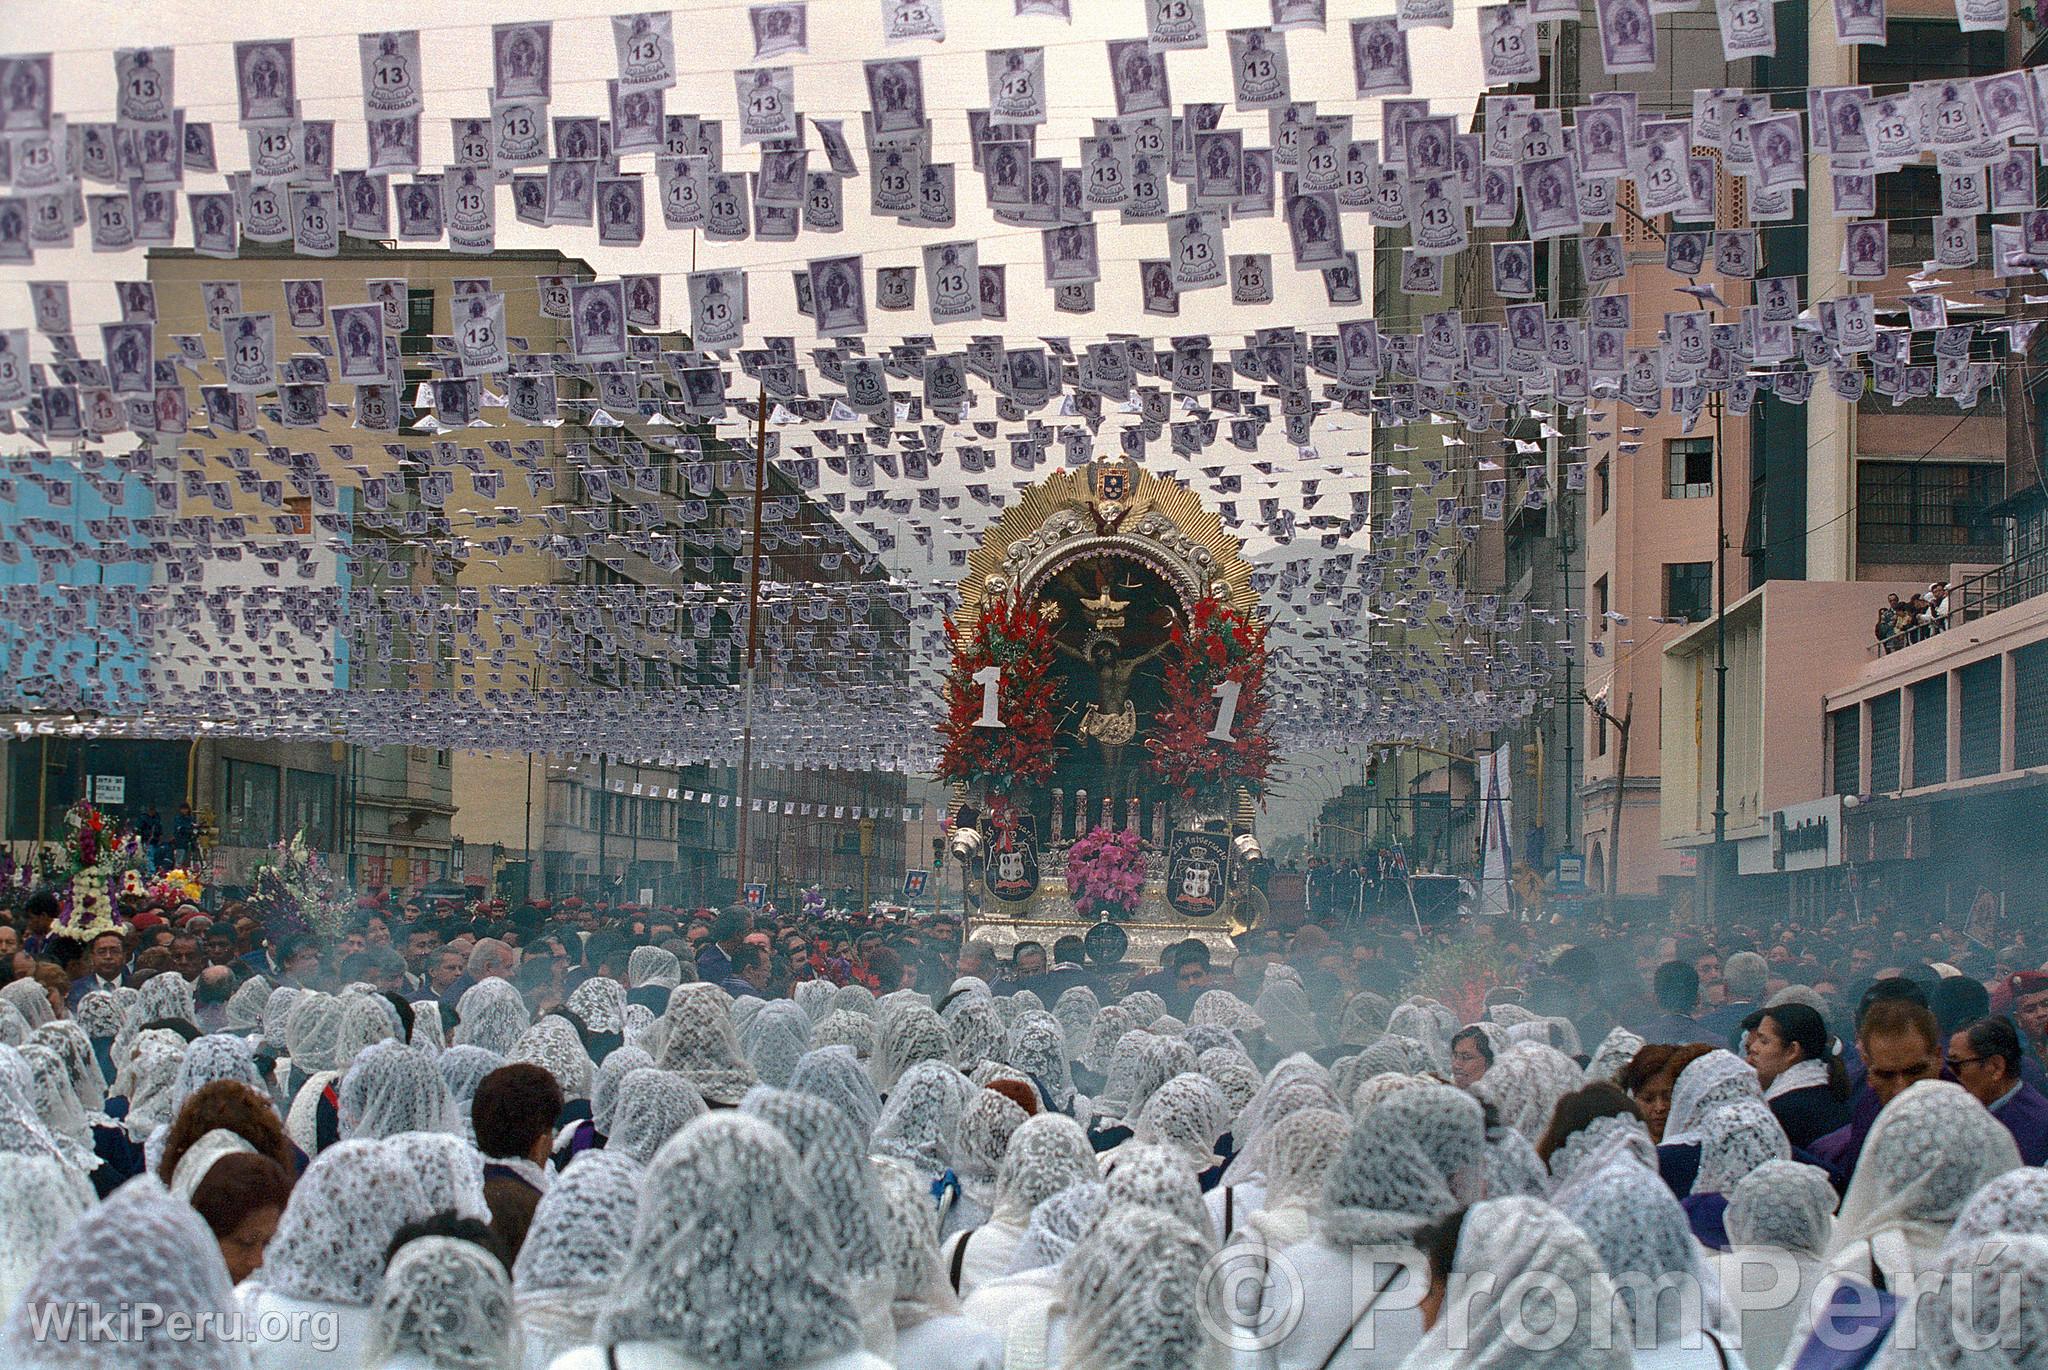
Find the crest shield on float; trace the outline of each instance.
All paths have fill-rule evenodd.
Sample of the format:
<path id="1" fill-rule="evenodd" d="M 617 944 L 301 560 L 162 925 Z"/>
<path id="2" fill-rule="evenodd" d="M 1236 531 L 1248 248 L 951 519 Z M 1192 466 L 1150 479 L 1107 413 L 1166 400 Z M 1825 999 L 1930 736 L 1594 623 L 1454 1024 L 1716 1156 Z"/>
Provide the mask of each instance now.
<path id="1" fill-rule="evenodd" d="M 1214 915 L 1224 907 L 1228 893 L 1228 837 L 1223 834 L 1181 830 L 1171 833 L 1165 883 L 1167 903 L 1184 917 L 1197 918 Z"/>
<path id="2" fill-rule="evenodd" d="M 1033 826 L 1027 818 L 1015 817 L 1006 822 L 998 821 L 994 826 L 994 836 L 986 856 L 983 873 L 984 886 L 992 897 L 1007 904 L 1028 902 L 1038 890 L 1041 876 Z"/>

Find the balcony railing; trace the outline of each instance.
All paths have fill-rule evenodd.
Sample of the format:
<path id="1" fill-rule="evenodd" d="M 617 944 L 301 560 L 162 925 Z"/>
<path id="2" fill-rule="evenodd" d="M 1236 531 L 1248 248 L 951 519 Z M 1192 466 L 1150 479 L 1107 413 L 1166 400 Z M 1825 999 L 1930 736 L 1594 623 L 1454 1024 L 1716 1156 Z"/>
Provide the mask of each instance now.
<path id="1" fill-rule="evenodd" d="M 1949 588 L 1948 613 L 1894 634 L 1873 645 L 1874 654 L 1887 654 L 1931 637 L 1952 627 L 1967 623 L 2048 593 L 2048 549 L 2040 549 L 1962 581 Z"/>

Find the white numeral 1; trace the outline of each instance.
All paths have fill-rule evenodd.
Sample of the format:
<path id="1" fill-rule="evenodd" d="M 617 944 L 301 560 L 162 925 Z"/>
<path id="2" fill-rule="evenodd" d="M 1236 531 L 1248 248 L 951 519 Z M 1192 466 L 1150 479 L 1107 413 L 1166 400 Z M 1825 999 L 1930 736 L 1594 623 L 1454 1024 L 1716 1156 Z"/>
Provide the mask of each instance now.
<path id="1" fill-rule="evenodd" d="M 1207 735 L 1209 739 L 1227 742 L 1235 741 L 1232 730 L 1241 690 L 1241 682 L 1228 680 L 1215 686 L 1212 691 L 1213 696 L 1221 701 L 1216 724 Z"/>
<path id="2" fill-rule="evenodd" d="M 1004 724 L 998 715 L 1001 669 L 999 665 L 992 664 L 975 672 L 971 679 L 983 687 L 981 716 L 973 726 L 984 728 L 1005 728 Z M 1233 694 L 1232 705 L 1234 709 L 1235 698 Z"/>

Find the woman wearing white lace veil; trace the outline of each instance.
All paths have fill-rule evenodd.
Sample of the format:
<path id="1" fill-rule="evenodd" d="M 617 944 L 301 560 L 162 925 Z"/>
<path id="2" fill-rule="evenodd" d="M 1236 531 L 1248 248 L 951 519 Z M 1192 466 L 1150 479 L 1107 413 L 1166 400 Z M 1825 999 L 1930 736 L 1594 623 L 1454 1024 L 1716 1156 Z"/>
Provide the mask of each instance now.
<path id="1" fill-rule="evenodd" d="M 809 1049 L 810 1020 L 801 1007 L 788 999 L 768 1002 L 758 1011 L 739 1034 L 739 1046 L 761 1082 L 776 1088 L 786 1088 L 798 1062 Z"/>
<path id="2" fill-rule="evenodd" d="M 674 952 L 658 946 L 644 945 L 634 948 L 629 955 L 627 966 L 627 981 L 631 990 L 649 987 L 672 989 L 681 982 L 680 963 Z"/>
<path id="3" fill-rule="evenodd" d="M 888 1308 L 894 1331 L 893 1364 L 903 1370 L 996 1370 L 1002 1365 L 1001 1337 L 960 1314 L 960 1301 L 947 1282 L 938 1246 L 935 1213 L 928 1188 L 906 1164 L 886 1160 L 873 1163 L 880 1200 L 880 1234 L 894 1297 Z"/>
<path id="4" fill-rule="evenodd" d="M 1088 1035 L 1082 1039 L 1075 1059 L 1076 1064 L 1095 1078 L 1097 1093 L 1111 1068 L 1118 1045 L 1125 1033 L 1141 1028 L 1135 1010 L 1121 1003 L 1111 1003 L 1100 1008 L 1089 1027 Z"/>
<path id="5" fill-rule="evenodd" d="M 655 1056 L 658 1067 L 681 1074 L 695 1087 L 707 1104 L 733 1107 L 758 1080 L 754 1069 L 741 1055 L 732 1021 L 730 996 L 716 986 L 693 982 L 679 986 L 672 995 L 664 1015 L 664 1041 Z"/>
<path id="6" fill-rule="evenodd" d="M 813 1050 L 831 1046 L 845 1046 L 853 1051 L 866 1069 L 874 1051 L 876 1027 L 874 1019 L 868 1015 L 835 1008 L 814 1026 L 809 1039 Z"/>
<path id="7" fill-rule="evenodd" d="M 594 1069 L 591 1059 L 573 1024 L 563 1017 L 550 1013 L 534 1023 L 520 1035 L 506 1055 L 506 1064 L 525 1062 L 538 1065 L 547 1070 L 562 1090 L 565 1102 L 589 1100 Z"/>
<path id="8" fill-rule="evenodd" d="M 1933 1270 L 1944 1278 L 1940 1295 L 1908 1304 L 1874 1363 L 1874 1370 L 2037 1370 L 2048 1361 L 2048 1239 L 2035 1234 L 1983 1238 L 1945 1251 Z M 1904 1337 L 1906 1318 L 1912 1318 L 1914 1337 Z"/>
<path id="9" fill-rule="evenodd" d="M 618 1088 L 630 1072 L 653 1068 L 653 1058 L 636 1046 L 618 1046 L 598 1067 L 598 1072 L 590 1084 L 590 1141 L 583 1147 L 556 1147 L 557 1165 L 567 1165 L 567 1161 L 593 1147 L 601 1147 L 612 1132 L 612 1120 L 618 1111 Z"/>
<path id="10" fill-rule="evenodd" d="M 2020 1158 L 2010 1132 L 1959 1085 L 1937 1079 L 1914 1083 L 1885 1106 L 1873 1124 L 1838 1214 L 1829 1261 L 1831 1270 L 1871 1284 L 1881 1275 L 1884 1283 L 1895 1288 L 1912 1272 L 1930 1269 L 1955 1219 L 1982 1185 L 2019 1166 Z"/>
<path id="11" fill-rule="evenodd" d="M 339 1131 L 343 1138 L 383 1138 L 414 1131 L 438 1132 L 454 1130 L 453 1108 L 445 1083 L 434 1061 L 395 1039 L 385 1039 L 365 1048 L 348 1068 L 337 1090 Z"/>
<path id="12" fill-rule="evenodd" d="M 1762 1163 L 1736 1184 L 1724 1221 L 1731 1247 L 1710 1259 L 1739 1323 L 1743 1356 L 1753 1366 L 1765 1370 L 1781 1362 L 1826 1272 L 1824 1256 L 1831 1240 L 1837 1196 L 1824 1170 L 1788 1160 L 1773 1160 Z M 1778 1291 L 1768 1298 L 1756 1297 L 1766 1291 Z"/>
<path id="13" fill-rule="evenodd" d="M 1232 1110 L 1231 1132 L 1234 1138 L 1242 1139 L 1241 1120 L 1263 1081 L 1257 1066 L 1239 1046 L 1221 1046 L 1201 1051 L 1198 1056 L 1197 1068 L 1221 1089 Z"/>
<path id="14" fill-rule="evenodd" d="M 224 1009 L 224 1022 L 227 1031 L 240 1034 L 255 1034 L 261 1027 L 263 1011 L 272 988 L 269 982 L 261 975 L 254 975 L 240 984 L 229 997 Z"/>
<path id="15" fill-rule="evenodd" d="M 592 1037 L 601 1040 L 607 1051 L 623 1041 L 624 1025 L 624 1012 L 627 1002 L 626 988 L 616 980 L 603 976 L 593 976 L 575 987 L 565 1002 L 566 1009 L 575 1015 Z"/>
<path id="16" fill-rule="evenodd" d="M 855 1122 L 865 1143 L 871 1137 L 882 1110 L 882 1101 L 871 1076 L 850 1045 L 836 1044 L 815 1048 L 800 1058 L 790 1080 L 790 1089 L 824 1099 L 839 1107 Z"/>
<path id="17" fill-rule="evenodd" d="M 195 1039 L 186 1047 L 180 1067 L 174 1081 L 168 1106 L 170 1117 L 174 1119 L 192 1093 L 207 1084 L 221 1080 L 233 1080 L 266 1095 L 269 1091 L 251 1048 L 243 1037 L 224 1034 L 212 1034 Z"/>
<path id="18" fill-rule="evenodd" d="M 513 1270 L 517 1309 L 523 1332 L 525 1370 L 544 1370 L 556 1355 L 591 1341 L 597 1314 L 624 1264 L 629 1238 L 635 1224 L 645 1167 L 622 1152 L 606 1150 L 592 1152 L 551 1184 L 538 1205 Z"/>
<path id="19" fill-rule="evenodd" d="M 877 1019 L 870 1067 L 877 1089 L 886 1099 L 895 1089 L 898 1081 L 905 1072 L 923 1062 L 934 1061 L 951 1065 L 953 1061 L 953 1039 L 943 1019 L 926 1005 L 912 1004 L 897 1007 Z"/>
<path id="20" fill-rule="evenodd" d="M 1989 1181 L 1972 1196 L 1950 1229 L 1945 1245 L 1951 1248 L 1996 1235 L 2032 1235 L 2048 1237 L 2048 1171 L 2035 1167 L 2020 1167 Z"/>
<path id="21" fill-rule="evenodd" d="M 393 1255 L 376 1297 L 363 1365 L 373 1370 L 504 1370 L 518 1364 L 519 1324 L 514 1314 L 511 1281 L 498 1257 L 473 1242 L 448 1236 L 424 1236 L 408 1242 Z"/>
<path id="22" fill-rule="evenodd" d="M 1615 1026 L 1596 1047 L 1585 1069 L 1585 1077 L 1588 1082 L 1599 1081 L 1618 1082 L 1620 1074 L 1645 1043 L 1641 1037 L 1621 1026 Z"/>
<path id="23" fill-rule="evenodd" d="M 1114 1166 L 1117 1153 L 1123 1146 L 1143 1144 L 1167 1146 L 1181 1156 L 1192 1172 L 1199 1175 L 1219 1166 L 1223 1162 L 1214 1149 L 1233 1119 L 1229 1103 L 1217 1085 L 1199 1072 L 1192 1071 L 1173 1076 L 1153 1091 L 1136 1118 L 1131 1139 L 1102 1155 L 1105 1170 Z"/>
<path id="24" fill-rule="evenodd" d="M 643 1164 L 649 1163 L 662 1146 L 686 1124 L 708 1111 L 704 1098 L 688 1079 L 672 1071 L 655 1068 L 641 1068 L 630 1072 L 620 1084 L 611 1133 L 607 1137 L 606 1148 Z"/>
<path id="25" fill-rule="evenodd" d="M 1095 1021 L 1101 1010 L 1100 999 L 1093 989 L 1085 985 L 1074 985 L 1061 992 L 1050 1011 L 1061 1027 L 1063 1036 L 1071 1051 L 1076 1053 L 1088 1040 Z"/>
<path id="26" fill-rule="evenodd" d="M 1471 1092 L 1482 1102 L 1491 1106 L 1498 1122 L 1515 1130 L 1532 1143 L 1546 1130 L 1558 1100 L 1584 1084 L 1584 1071 L 1568 1057 L 1544 1043 L 1520 1042 L 1499 1053 L 1490 1069 L 1471 1086 Z"/>
<path id="27" fill-rule="evenodd" d="M 985 1087 L 979 1090 L 963 1112 L 948 1158 L 958 1186 L 958 1197 L 943 1211 L 941 1237 L 986 1223 L 993 1209 L 996 1180 L 1011 1137 L 1030 1115 L 1015 1100 L 1000 1092 Z"/>
<path id="28" fill-rule="evenodd" d="M 993 1001 L 985 995 L 969 993 L 954 997 L 941 1015 L 952 1043 L 952 1061 L 965 1073 L 971 1073 L 976 1066 L 986 1061 L 1002 1063 L 1007 1029 Z"/>
<path id="29" fill-rule="evenodd" d="M 401 1227 L 430 1215 L 419 1185 L 401 1154 L 381 1141 L 345 1140 L 318 1155 L 299 1180 L 264 1256 L 263 1268 L 239 1290 L 244 1311 L 269 1323 L 298 1329 L 301 1339 L 261 1341 L 252 1355 L 257 1370 L 360 1366 L 371 1321 L 371 1308 L 382 1279 L 385 1251 Z M 329 1350 L 315 1346 L 315 1328 L 333 1332 Z M 299 1314 L 327 1314 L 327 1318 L 298 1318 Z"/>
<path id="30" fill-rule="evenodd" d="M 1017 1314 L 1031 1308 L 1041 1315 L 1059 1296 L 1059 1268 L 1069 1253 L 1094 1227 L 1109 1207 L 1107 1186 L 1093 1181 L 1065 1188 L 1033 1207 L 1023 1238 L 1015 1248 L 1008 1271 L 999 1278 L 987 1281 L 961 1303 L 961 1311 L 972 1323 L 1000 1335 Z"/>
<path id="31" fill-rule="evenodd" d="M 1410 1038 L 1422 1044 L 1429 1053 L 1437 1069 L 1448 1076 L 1449 1069 L 1449 1032 L 1444 1031 L 1436 1015 L 1425 1004 L 1418 1002 L 1404 1002 L 1395 1006 L 1389 1015 L 1386 1026 L 1389 1033 Z"/>
<path id="32" fill-rule="evenodd" d="M 287 1053 L 291 1061 L 285 1093 L 290 1102 L 286 1111 L 304 1095 L 308 1084 L 318 1081 L 321 1088 L 332 1081 L 342 1063 L 337 1056 L 340 1027 L 346 1005 L 331 995 L 308 991 L 295 1001 L 287 1020 Z M 310 1155 L 312 1147 L 301 1144 Z"/>
<path id="33" fill-rule="evenodd" d="M 1309 1239 L 1328 1171 L 1344 1149 L 1352 1127 L 1350 1116 L 1331 1109 L 1307 1108 L 1282 1117 L 1270 1131 L 1266 1154 L 1264 1201 L 1259 1208 L 1244 1215 L 1233 1240 L 1260 1244 L 1274 1252 Z"/>
<path id="34" fill-rule="evenodd" d="M 870 1143 L 871 1153 L 908 1162 L 931 1182 L 939 1180 L 949 1167 L 949 1151 L 963 1112 L 976 1093 L 976 1086 L 952 1066 L 940 1060 L 921 1060 L 904 1072 L 887 1097 Z"/>
<path id="35" fill-rule="evenodd" d="M 1212 1247 L 1192 1225 L 1159 1211 L 1138 1207 L 1113 1210 L 1079 1243 L 1061 1267 L 1061 1297 L 1042 1324 L 1025 1315 L 1012 1319 L 1005 1336 L 1005 1364 L 1013 1370 L 1058 1366 L 1060 1370 L 1217 1370 L 1229 1361 L 1218 1331 L 1222 1320 L 1203 1276 Z"/>
<path id="36" fill-rule="evenodd" d="M 459 1045 L 447 1048 L 435 1058 L 435 1064 L 448 1088 L 452 1107 L 461 1132 L 466 1138 L 475 1139 L 471 1107 L 477 1089 L 483 1078 L 504 1064 L 502 1056 L 480 1047 Z"/>
<path id="37" fill-rule="evenodd" d="M 0 997 L 0 1045 L 18 1046 L 26 1041 L 31 1030 L 29 1022 L 13 1004 Z"/>
<path id="38" fill-rule="evenodd" d="M 509 981 L 496 977 L 480 981 L 463 992 L 456 1005 L 457 1019 L 451 1045 L 475 1045 L 505 1055 L 530 1025 L 530 1016 L 523 998 Z"/>
<path id="39" fill-rule="evenodd" d="M 138 987 L 139 996 L 134 1010 L 139 1022 L 144 1024 L 167 1019 L 180 1021 L 197 1027 L 197 1018 L 193 986 L 183 976 L 174 972 L 163 972 L 152 976 Z"/>
<path id="40" fill-rule="evenodd" d="M 48 1156 L 0 1152 L 0 1317 L 13 1308 L 20 1295 L 27 1289 L 45 1255 L 65 1236 L 90 1206 L 67 1177 L 64 1165 Z"/>
<path id="41" fill-rule="evenodd" d="M 1358 1368 L 1396 1365 L 1422 1335 L 1411 1268 L 1359 1256 L 1353 1248 L 1404 1245 L 1423 1224 L 1455 1210 L 1466 1198 L 1477 1197 L 1484 1180 L 1485 1134 L 1482 1108 L 1471 1095 L 1446 1084 L 1418 1084 L 1383 1099 L 1351 1128 L 1336 1159 L 1326 1168 L 1313 1235 L 1282 1250 L 1272 1269 L 1294 1272 L 1291 1280 L 1268 1272 L 1254 1299 L 1249 1290 L 1234 1312 L 1241 1332 L 1275 1339 L 1263 1363 L 1280 1370 L 1328 1365 Z"/>
<path id="42" fill-rule="evenodd" d="M 0 985 L 0 1000 L 12 1005 L 21 1015 L 29 1031 L 48 1023 L 57 1016 L 51 1002 L 49 991 L 32 975 Z"/>
<path id="43" fill-rule="evenodd" d="M 335 1069 L 343 1072 L 369 1046 L 385 1040 L 404 1040 L 403 1024 L 395 1006 L 381 994 L 369 991 L 345 992 L 339 998 L 342 1006 L 336 1036 L 334 1057 Z"/>
<path id="44" fill-rule="evenodd" d="M 388 1136 L 384 1144 L 400 1158 L 415 1178 L 428 1213 L 450 1213 L 488 1223 L 492 1217 L 485 1196 L 485 1160 L 471 1143 L 450 1133 L 417 1131 Z"/>
<path id="45" fill-rule="evenodd" d="M 1267 966 L 1263 985 L 1252 1007 L 1253 1015 L 1263 1021 L 1266 1040 L 1279 1052 L 1312 1051 L 1325 1045 L 1313 1007 L 1299 978 L 1288 965 L 1277 963 Z"/>
<path id="46" fill-rule="evenodd" d="M 81 1218 L 53 1245 L 0 1332 L 0 1362 L 16 1370 L 124 1370 L 141 1365 L 153 1370 L 248 1370 L 251 1361 L 244 1345 L 223 1335 L 231 1324 L 234 1298 L 223 1259 L 209 1230 L 187 1203 L 171 1198 L 160 1182 L 147 1176 L 131 1182 Z M 129 1337 L 51 1336 L 39 1326 L 39 1318 L 70 1305 L 84 1318 L 92 1306 L 105 1310 L 151 1307 L 191 1318 L 180 1336 L 164 1321 L 129 1320 Z"/>
<path id="47" fill-rule="evenodd" d="M 1075 1091 L 1064 1030 L 1051 1014 L 1041 1011 L 1029 1011 L 1020 1015 L 1010 1027 L 1004 1052 L 1005 1058 L 1015 1070 L 1030 1077 L 1045 1094 L 1048 1105 L 1057 1111 L 1068 1112 L 1073 1106 Z"/>
<path id="48" fill-rule="evenodd" d="M 1040 1114 L 1023 1122 L 1010 1137 L 998 1169 L 989 1221 L 951 1235 L 941 1244 L 947 1284 L 965 1299 L 980 1285 L 1005 1273 L 1036 1205 L 1069 1186 L 1098 1179 L 1100 1172 L 1086 1135 L 1075 1121 L 1060 1114 Z"/>
<path id="49" fill-rule="evenodd" d="M 127 1062 L 114 1083 L 114 1095 L 126 1101 L 126 1111 L 121 1120 L 122 1128 L 136 1147 L 145 1147 L 152 1136 L 172 1120 L 171 1099 L 187 1045 L 182 1037 L 167 1029 L 151 1029 L 138 1034 L 131 1046 Z"/>
<path id="50" fill-rule="evenodd" d="M 1755 1068 L 1729 1051 L 1716 1049 L 1687 1064 L 1674 1081 L 1671 1106 L 1659 1144 L 1660 1170 L 1680 1199 L 1691 1192 L 1696 1174 L 1704 1125 L 1709 1115 L 1722 1106 L 1745 1099 L 1763 1100 Z"/>
<path id="51" fill-rule="evenodd" d="M 46 1046 L 63 1062 L 72 1091 L 89 1126 L 113 1126 L 113 1121 L 104 1113 L 108 1083 L 86 1031 L 74 1019 L 58 1019 L 31 1033 L 30 1042 Z"/>
<path id="52" fill-rule="evenodd" d="M 124 1011 L 113 993 L 103 990 L 94 990 L 82 997 L 72 1011 L 74 1021 L 86 1032 L 103 1075 L 110 1082 L 118 1068 L 111 1058 L 111 1047 L 120 1034 Z"/>
<path id="53" fill-rule="evenodd" d="M 96 1186 L 111 1192 L 112 1185 L 104 1183 L 112 1176 L 96 1176 L 104 1164 L 95 1150 L 92 1132 L 71 1085 L 70 1078 L 60 1057 L 48 1047 L 31 1041 L 19 1049 L 20 1058 L 30 1073 L 32 1102 L 36 1114 L 66 1162 L 75 1172 L 96 1181 Z"/>
<path id="54" fill-rule="evenodd" d="M 1329 1086 L 1329 1071 L 1304 1054 L 1286 1058 L 1274 1066 L 1251 1101 L 1238 1115 L 1233 1134 L 1237 1152 L 1224 1170 L 1220 1183 L 1203 1197 L 1210 1216 L 1210 1228 L 1226 1242 L 1244 1217 L 1264 1204 L 1266 1152 L 1272 1127 L 1291 1113 L 1309 1108 L 1346 1111 Z"/>
<path id="55" fill-rule="evenodd" d="M 1101 1098 L 1093 1101 L 1103 1129 L 1134 1128 L 1145 1104 L 1156 1089 L 1179 1074 L 1199 1072 L 1196 1052 L 1182 1039 L 1145 1030 L 1127 1035 L 1117 1048 L 1117 1057 Z"/>
<path id="56" fill-rule="evenodd" d="M 743 1366 L 753 1370 L 888 1370 L 887 1363 L 860 1348 L 857 1316 L 835 1267 L 828 1223 L 796 1151 L 773 1124 L 737 1111 L 698 1118 L 664 1146 L 648 1169 L 629 1253 L 597 1322 L 594 1341 L 557 1359 L 555 1370 L 671 1370 L 700 1366 Z"/>
<path id="57" fill-rule="evenodd" d="M 1616 1318 L 1617 1337 L 1634 1348 L 1638 1370 L 1715 1370 L 1740 1358 L 1722 1336 L 1728 1320 L 1717 1275 L 1693 1236 L 1683 1211 L 1657 1173 L 1635 1164 L 1616 1164 L 1589 1177 L 1559 1209 L 1579 1226 L 1599 1253 L 1627 1319 Z"/>
<path id="58" fill-rule="evenodd" d="M 1484 1202 L 1434 1223 L 1421 1234 L 1429 1260 L 1430 1295 L 1425 1301 L 1426 1334 L 1402 1364 L 1403 1370 L 1628 1370 L 1635 1363 L 1623 1336 L 1598 1337 L 1597 1319 L 1585 1314 L 1600 1297 L 1601 1258 L 1586 1235 L 1565 1216 L 1541 1200 L 1518 1196 Z M 1558 1300 L 1577 1312 L 1560 1327 L 1539 1288 L 1561 1283 Z M 1452 1316 L 1449 1294 L 1459 1294 L 1459 1316 Z"/>
<path id="59" fill-rule="evenodd" d="M 1725 1250 L 1728 1245 L 1724 1222 L 1726 1207 L 1741 1179 L 1767 1160 L 1791 1160 L 1792 1148 L 1774 1112 L 1762 1101 L 1745 1099 L 1718 1108 L 1707 1117 L 1702 1129 L 1701 1160 L 1691 1193 L 1681 1202 L 1695 1235 L 1709 1250 Z"/>
<path id="60" fill-rule="evenodd" d="M 845 1290 L 861 1321 L 864 1344 L 878 1355 L 889 1356 L 895 1346 L 890 1311 L 889 1264 L 880 1233 L 881 1201 L 868 1155 L 853 1123 L 829 1103 L 790 1091 L 757 1085 L 742 1101 L 740 1111 L 773 1123 L 797 1150 L 836 1255 L 835 1268 L 846 1281 Z"/>

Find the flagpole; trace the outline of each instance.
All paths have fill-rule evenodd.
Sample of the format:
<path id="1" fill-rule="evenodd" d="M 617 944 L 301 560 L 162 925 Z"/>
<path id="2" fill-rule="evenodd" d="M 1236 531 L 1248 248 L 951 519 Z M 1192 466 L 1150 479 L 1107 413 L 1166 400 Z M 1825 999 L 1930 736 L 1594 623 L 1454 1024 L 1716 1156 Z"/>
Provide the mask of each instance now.
<path id="1" fill-rule="evenodd" d="M 767 431 L 768 402 L 764 385 L 758 395 L 748 580 L 747 639 L 745 660 L 742 749 L 739 800 L 736 894 L 744 900 L 747 874 L 752 785 L 753 720 L 759 639 L 760 578 L 762 507 L 765 490 L 765 450 Z"/>

